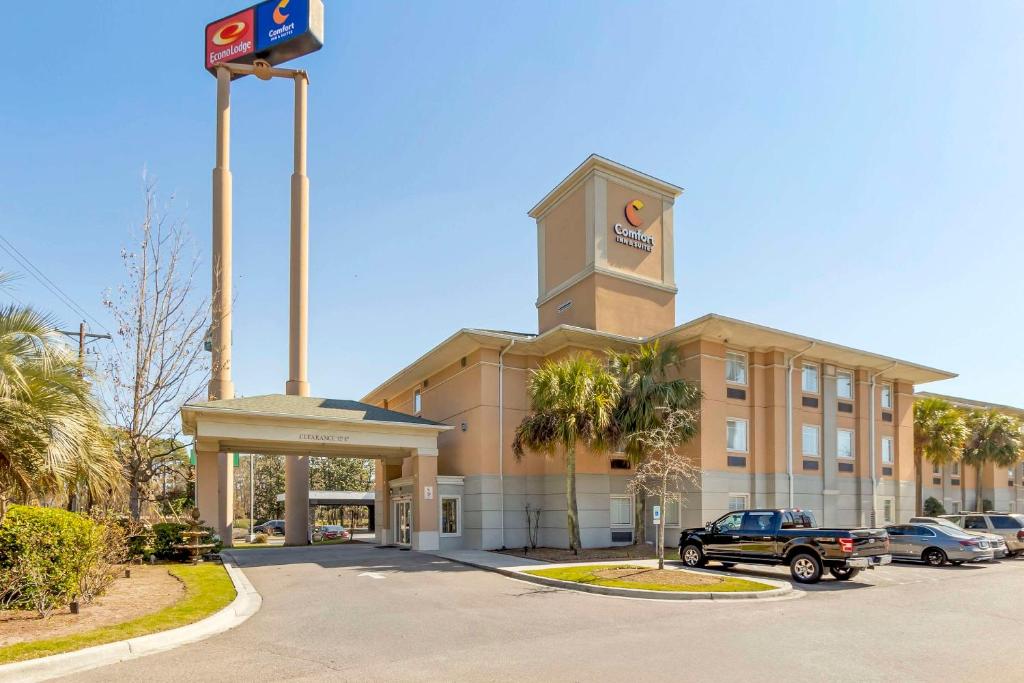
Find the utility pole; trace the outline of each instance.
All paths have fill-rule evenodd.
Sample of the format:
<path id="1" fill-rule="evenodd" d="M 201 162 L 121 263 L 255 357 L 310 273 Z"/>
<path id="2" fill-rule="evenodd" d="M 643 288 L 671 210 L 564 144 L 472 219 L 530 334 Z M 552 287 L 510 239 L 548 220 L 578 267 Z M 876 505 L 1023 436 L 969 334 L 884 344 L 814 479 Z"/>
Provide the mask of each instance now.
<path id="1" fill-rule="evenodd" d="M 88 340 L 96 340 L 100 339 L 111 340 L 111 335 L 107 334 L 86 333 L 87 326 L 84 321 L 80 323 L 78 331 L 55 330 L 59 333 L 71 338 L 78 338 L 80 368 L 79 369 L 79 376 L 84 377 L 85 348 Z"/>
<path id="2" fill-rule="evenodd" d="M 78 339 L 78 347 L 79 363 L 78 374 L 80 378 L 84 378 L 85 356 L 86 339 L 93 340 L 104 339 L 111 340 L 111 335 L 107 334 L 86 333 L 86 323 L 81 321 L 77 332 L 61 330 L 55 330 L 59 333 L 69 337 Z M 77 511 L 77 491 L 70 491 L 68 497 L 68 502 L 67 509 L 70 511 Z"/>

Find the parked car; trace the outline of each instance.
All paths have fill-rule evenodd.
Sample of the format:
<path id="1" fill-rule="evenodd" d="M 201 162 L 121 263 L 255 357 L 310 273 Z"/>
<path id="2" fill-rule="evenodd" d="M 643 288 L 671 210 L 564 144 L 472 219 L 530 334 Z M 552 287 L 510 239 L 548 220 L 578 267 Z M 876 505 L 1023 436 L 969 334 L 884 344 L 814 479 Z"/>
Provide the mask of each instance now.
<path id="1" fill-rule="evenodd" d="M 717 560 L 727 568 L 739 563 L 776 565 L 788 565 L 793 579 L 800 583 L 816 583 L 826 568 L 837 580 L 850 580 L 863 569 L 891 563 L 888 534 L 882 529 L 829 529 L 817 528 L 812 512 L 798 509 L 757 509 L 731 512 L 704 527 L 682 531 L 679 543 L 680 558 L 686 566 L 701 567 L 709 560 Z"/>
<path id="2" fill-rule="evenodd" d="M 1009 555 L 1009 551 L 1004 538 L 999 535 L 981 531 L 962 529 L 952 521 L 941 517 L 931 517 L 923 516 L 921 517 L 912 517 L 909 521 L 910 524 L 933 524 L 944 525 L 950 528 L 960 530 L 970 535 L 977 537 L 986 539 L 993 550 L 994 558 L 1002 558 Z"/>
<path id="3" fill-rule="evenodd" d="M 264 533 L 270 535 L 284 535 L 285 531 L 285 524 L 284 520 L 269 520 L 253 527 L 253 533 Z"/>
<path id="4" fill-rule="evenodd" d="M 323 527 L 321 532 L 323 540 L 347 540 L 351 538 L 350 532 L 340 525 L 327 525 Z"/>
<path id="5" fill-rule="evenodd" d="M 969 535 L 961 529 L 955 529 L 947 525 L 933 524 L 903 524 L 886 526 L 893 558 L 905 560 L 922 561 L 931 566 L 942 566 L 948 562 L 959 566 L 965 562 L 987 561 L 993 559 L 993 551 L 987 540 Z"/>
<path id="6" fill-rule="evenodd" d="M 1024 515 L 1018 514 L 964 512 L 964 513 L 941 515 L 942 518 L 949 520 L 966 531 L 983 531 L 999 535 L 1004 538 L 1009 552 L 1008 556 L 1013 557 L 1024 551 Z"/>

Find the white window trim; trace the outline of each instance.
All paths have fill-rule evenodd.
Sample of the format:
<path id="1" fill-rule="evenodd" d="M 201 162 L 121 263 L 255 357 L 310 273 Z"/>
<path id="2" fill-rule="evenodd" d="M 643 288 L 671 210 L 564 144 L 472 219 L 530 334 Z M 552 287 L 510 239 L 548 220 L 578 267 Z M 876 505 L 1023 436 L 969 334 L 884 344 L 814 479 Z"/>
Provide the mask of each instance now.
<path id="1" fill-rule="evenodd" d="M 749 356 L 746 352 L 735 350 L 726 350 L 725 357 L 725 369 L 726 383 L 737 386 L 747 386 L 749 373 Z M 737 356 L 742 356 L 743 360 L 744 376 L 744 381 L 740 382 L 731 380 L 728 379 L 728 364 L 730 355 Z"/>
<path id="2" fill-rule="evenodd" d="M 879 397 L 880 407 L 884 409 L 891 410 L 893 406 L 893 387 L 891 383 L 882 383 Z M 885 389 L 888 389 L 889 397 L 888 405 L 884 402 Z"/>
<path id="3" fill-rule="evenodd" d="M 894 465 L 895 455 L 895 442 L 893 437 L 886 436 L 882 436 L 880 444 L 880 453 L 881 463 L 885 465 Z M 885 460 L 885 448 L 881 445 L 887 442 L 891 445 L 889 450 L 890 460 Z"/>
<path id="4" fill-rule="evenodd" d="M 815 363 L 808 363 L 804 362 L 801 367 L 801 389 L 802 393 L 807 394 L 817 395 L 820 393 L 821 381 L 821 369 L 819 365 Z M 816 379 L 817 389 L 814 390 L 810 390 L 804 387 L 804 377 L 803 370 L 806 368 L 814 368 L 816 372 Z"/>
<path id="5" fill-rule="evenodd" d="M 803 457 L 820 458 L 821 456 L 821 428 L 819 425 L 811 424 L 803 424 L 801 428 L 801 452 Z M 818 453 L 810 453 L 804 452 L 803 447 L 804 442 L 803 435 L 803 430 L 806 428 L 813 428 L 817 431 L 816 444 Z"/>
<path id="6" fill-rule="evenodd" d="M 853 401 L 856 393 L 856 381 L 854 372 L 845 370 L 836 370 L 836 398 L 846 401 Z M 840 375 L 846 375 L 850 377 L 850 396 L 848 397 L 840 395 L 838 387 L 839 385 L 838 380 Z"/>
<path id="7" fill-rule="evenodd" d="M 749 420 L 742 418 L 729 417 L 726 421 L 726 451 L 730 453 L 749 453 L 749 439 L 750 435 L 749 430 Z M 729 422 L 741 422 L 745 425 L 744 430 L 744 447 L 742 450 L 729 448 L 728 441 L 728 432 Z"/>
<path id="8" fill-rule="evenodd" d="M 845 460 L 856 460 L 856 452 L 855 431 L 852 429 L 843 429 L 841 428 L 836 430 L 837 438 L 836 452 L 837 458 Z M 850 433 L 850 446 L 851 454 L 847 456 L 839 453 L 839 444 L 838 435 L 841 433 Z"/>
<path id="9" fill-rule="evenodd" d="M 727 494 L 727 501 L 726 512 L 729 513 L 737 511 L 731 509 L 729 506 L 730 499 L 735 497 L 744 499 L 744 504 L 739 510 L 750 509 L 750 494 L 748 493 L 731 492 Z"/>
<path id="10" fill-rule="evenodd" d="M 439 496 L 438 515 L 439 529 L 441 537 L 460 537 L 462 534 L 462 499 L 461 495 L 443 494 Z M 440 530 L 444 529 L 443 522 L 443 503 L 445 499 L 456 499 L 456 525 L 457 531 L 454 533 L 446 533 Z"/>
<path id="11" fill-rule="evenodd" d="M 632 528 L 633 526 L 633 519 L 635 515 L 633 496 L 626 494 L 611 494 L 609 498 L 609 513 L 611 513 L 611 500 L 618 499 L 624 499 L 627 501 L 629 508 L 629 523 L 614 523 L 610 521 L 610 526 L 617 529 Z"/>

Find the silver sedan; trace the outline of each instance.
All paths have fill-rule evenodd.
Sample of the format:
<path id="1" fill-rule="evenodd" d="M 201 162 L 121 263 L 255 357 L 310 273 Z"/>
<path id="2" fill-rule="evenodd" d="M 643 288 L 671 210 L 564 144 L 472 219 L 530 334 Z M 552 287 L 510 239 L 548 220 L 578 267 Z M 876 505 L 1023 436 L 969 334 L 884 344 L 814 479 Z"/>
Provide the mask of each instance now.
<path id="1" fill-rule="evenodd" d="M 957 565 L 967 562 L 972 562 L 992 560 L 994 555 L 993 550 L 987 540 L 969 535 L 960 530 L 941 525 L 925 524 L 889 525 L 886 529 L 890 537 L 891 552 L 894 559 L 915 560 L 924 562 L 932 566 L 942 566 L 948 562 Z"/>

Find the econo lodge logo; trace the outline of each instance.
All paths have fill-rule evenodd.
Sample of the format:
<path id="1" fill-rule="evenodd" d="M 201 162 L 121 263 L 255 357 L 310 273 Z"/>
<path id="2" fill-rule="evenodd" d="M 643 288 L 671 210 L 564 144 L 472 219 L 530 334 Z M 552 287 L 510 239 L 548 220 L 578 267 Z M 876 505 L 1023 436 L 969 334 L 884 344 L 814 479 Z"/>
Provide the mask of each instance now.
<path id="1" fill-rule="evenodd" d="M 241 56 L 251 54 L 254 50 L 254 13 L 251 8 L 235 15 L 226 18 L 207 26 L 206 37 L 206 65 L 208 69 L 217 63 L 231 61 Z"/>
<path id="2" fill-rule="evenodd" d="M 640 217 L 638 212 L 644 208 L 644 203 L 638 199 L 634 199 L 626 204 L 624 212 L 627 220 L 633 227 L 639 227 L 643 225 L 643 219 Z"/>

